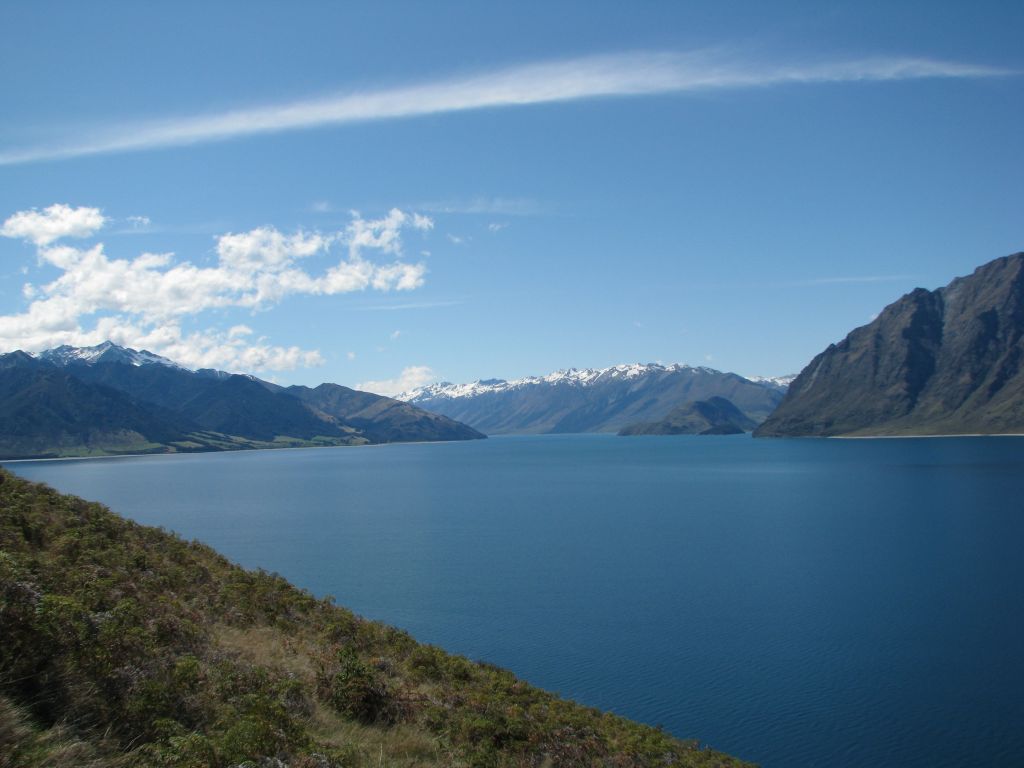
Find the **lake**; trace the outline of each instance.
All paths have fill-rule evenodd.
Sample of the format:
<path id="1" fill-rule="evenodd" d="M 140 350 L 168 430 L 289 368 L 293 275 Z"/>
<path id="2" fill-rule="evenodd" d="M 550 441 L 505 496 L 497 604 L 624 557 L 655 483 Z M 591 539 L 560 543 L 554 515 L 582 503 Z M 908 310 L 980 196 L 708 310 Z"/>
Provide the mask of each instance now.
<path id="1" fill-rule="evenodd" d="M 8 469 L 104 504 L 127 517 L 202 540 L 243 565 L 275 571 L 370 618 L 401 626 L 423 641 L 509 668 L 536 685 L 703 742 L 770 768 L 810 766 L 989 766 L 1024 763 L 1024 446 L 1021 437 L 863 440 L 755 440 L 746 436 L 621 438 L 599 435 L 504 437 L 477 442 L 10 463 Z"/>

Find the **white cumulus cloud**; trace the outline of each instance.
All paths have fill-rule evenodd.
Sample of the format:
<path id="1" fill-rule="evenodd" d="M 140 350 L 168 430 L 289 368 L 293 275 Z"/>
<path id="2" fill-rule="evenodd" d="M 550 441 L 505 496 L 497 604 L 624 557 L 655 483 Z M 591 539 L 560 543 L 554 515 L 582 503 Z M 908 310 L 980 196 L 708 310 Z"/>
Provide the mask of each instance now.
<path id="1" fill-rule="evenodd" d="M 22 313 L 0 316 L 0 349 L 35 352 L 61 344 L 90 345 L 109 339 L 119 344 L 152 350 L 191 367 L 225 367 L 235 370 L 278 370 L 322 363 L 319 351 L 271 345 L 262 339 L 253 341 L 251 327 L 236 324 L 224 333 L 215 328 L 184 332 L 184 322 L 213 309 L 266 310 L 291 295 L 333 295 L 370 289 L 383 292 L 415 290 L 425 282 L 426 265 L 402 261 L 402 229 L 428 230 L 434 224 L 428 217 L 393 209 L 380 219 L 365 219 L 356 213 L 346 229 L 333 233 L 283 233 L 270 226 L 219 236 L 216 241 L 217 263 L 213 266 L 199 266 L 169 253 L 143 253 L 131 258 L 110 257 L 101 242 L 84 249 L 57 242 L 62 237 L 83 237 L 95 233 L 105 221 L 97 208 L 75 209 L 57 204 L 42 211 L 20 211 L 6 220 L 0 234 L 35 243 L 40 261 L 58 269 L 61 273 L 47 284 L 25 283 L 21 291 L 28 304 Z M 336 245 L 342 253 L 318 271 L 306 268 L 304 263 L 313 257 L 329 258 Z M 394 258 L 382 264 L 366 257 L 370 250 Z"/>
<path id="2" fill-rule="evenodd" d="M 425 231 L 433 229 L 434 223 L 430 217 L 414 213 L 408 214 L 394 207 L 383 218 L 366 220 L 356 211 L 351 212 L 352 220 L 346 229 L 347 240 L 351 257 L 358 256 L 361 249 L 367 247 L 380 249 L 383 253 L 398 253 L 400 249 L 400 230 L 408 225 L 418 230 Z"/>
<path id="3" fill-rule="evenodd" d="M 103 226 L 106 220 L 98 208 L 84 207 L 73 208 L 65 204 L 54 204 L 41 211 L 34 209 L 16 212 L 5 221 L 0 232 L 3 236 L 27 240 L 39 246 L 45 246 L 61 238 L 68 237 L 83 238 L 91 236 Z"/>
<path id="4" fill-rule="evenodd" d="M 405 393 L 434 381 L 436 377 L 432 369 L 424 365 L 407 366 L 396 378 L 383 380 L 371 380 L 362 382 L 356 385 L 357 389 L 387 396 L 392 397 Z"/>

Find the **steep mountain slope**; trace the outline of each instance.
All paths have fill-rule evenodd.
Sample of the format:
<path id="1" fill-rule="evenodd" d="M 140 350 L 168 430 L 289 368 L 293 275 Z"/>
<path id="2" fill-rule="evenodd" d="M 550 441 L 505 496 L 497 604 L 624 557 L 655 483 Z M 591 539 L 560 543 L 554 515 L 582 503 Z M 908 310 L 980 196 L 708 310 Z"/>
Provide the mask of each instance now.
<path id="1" fill-rule="evenodd" d="M 741 434 L 755 428 L 756 422 L 749 418 L 726 398 L 713 397 L 706 400 L 689 402 L 673 410 L 663 419 L 653 422 L 643 422 L 625 426 L 618 434 L 622 436 L 653 435 L 716 435 Z"/>
<path id="2" fill-rule="evenodd" d="M 259 440 L 272 440 L 282 435 L 308 440 L 318 436 L 343 437 L 339 424 L 316 415 L 295 398 L 269 387 L 258 379 L 243 375 L 219 377 L 197 374 L 182 368 L 159 365 L 138 366 L 101 360 L 90 364 L 72 364 L 67 368 L 71 373 L 84 381 L 101 384 L 125 392 L 138 400 L 160 406 L 179 414 L 207 430 Z"/>
<path id="3" fill-rule="evenodd" d="M 189 433 L 199 429 L 196 425 L 163 409 L 149 407 L 114 389 L 88 384 L 44 361 L 37 360 L 22 352 L 0 355 L 0 458 L 25 456 L 42 457 L 68 454 L 114 453 L 151 450 L 158 446 L 186 440 Z"/>
<path id="4" fill-rule="evenodd" d="M 328 383 L 312 388 L 297 386 L 285 388 L 250 376 L 203 370 L 194 373 L 183 368 L 160 365 L 132 366 L 102 361 L 73 367 L 76 375 L 86 380 L 105 384 L 129 393 L 140 400 L 157 404 L 181 414 L 205 429 L 262 440 L 272 440 L 279 434 L 308 440 L 318 436 L 335 437 L 358 436 L 370 442 L 421 441 L 476 439 L 484 436 L 466 425 L 393 399 Z"/>
<path id="5" fill-rule="evenodd" d="M 123 520 L 104 508 L 0 472 L 0 767 L 86 766 L 90 768 L 222 768 L 244 765 L 284 768 L 441 768 L 552 766 L 674 766 L 678 768 L 742 766 L 742 762 L 655 729 L 569 702 L 517 680 L 511 673 L 421 644 L 402 631 L 366 620 L 264 572 L 242 570 L 202 544 Z"/>
<path id="6" fill-rule="evenodd" d="M 682 403 L 718 396 L 727 398 L 754 421 L 761 422 L 783 398 L 784 388 L 772 382 L 753 382 L 735 374 L 683 365 L 616 365 L 610 368 L 560 371 L 544 377 L 532 377 L 511 381 L 491 379 L 460 385 L 448 383 L 433 385 L 398 396 L 416 406 L 448 416 L 489 434 L 529 433 L 615 432 L 630 423 L 659 420 Z"/>
<path id="7" fill-rule="evenodd" d="M 918 288 L 884 309 L 874 321 L 851 332 L 845 339 L 816 356 L 791 385 L 782 405 L 754 433 L 758 436 L 904 435 L 916 434 L 1019 433 L 1024 430 L 1024 252 L 993 261 L 933 292 Z"/>
<path id="8" fill-rule="evenodd" d="M 206 370 L 194 372 L 151 353 L 122 348 L 108 342 L 91 348 L 62 347 L 44 353 L 37 359 L 23 353 L 8 354 L 0 400 L 0 415 L 5 415 L 0 450 L 4 457 L 99 455 L 109 453 L 214 450 L 301 445 L 341 445 L 403 441 L 482 439 L 482 434 L 458 422 L 385 397 L 328 384 L 312 390 L 303 387 L 285 388 L 253 377 Z"/>

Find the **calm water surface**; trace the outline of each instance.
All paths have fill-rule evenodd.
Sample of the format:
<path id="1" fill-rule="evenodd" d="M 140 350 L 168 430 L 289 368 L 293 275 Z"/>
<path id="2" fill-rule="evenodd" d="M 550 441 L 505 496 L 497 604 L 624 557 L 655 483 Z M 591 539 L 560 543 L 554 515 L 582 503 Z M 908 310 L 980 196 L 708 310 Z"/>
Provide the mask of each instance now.
<path id="1" fill-rule="evenodd" d="M 205 541 L 241 564 L 273 570 L 362 614 L 409 629 L 418 639 L 510 668 L 532 682 L 577 700 L 647 722 L 768 766 L 1024 766 L 1024 439 L 754 440 L 747 437 L 621 438 L 606 436 L 500 437 L 471 443 L 280 451 L 9 464 L 16 473 L 104 503 L 123 515 Z"/>

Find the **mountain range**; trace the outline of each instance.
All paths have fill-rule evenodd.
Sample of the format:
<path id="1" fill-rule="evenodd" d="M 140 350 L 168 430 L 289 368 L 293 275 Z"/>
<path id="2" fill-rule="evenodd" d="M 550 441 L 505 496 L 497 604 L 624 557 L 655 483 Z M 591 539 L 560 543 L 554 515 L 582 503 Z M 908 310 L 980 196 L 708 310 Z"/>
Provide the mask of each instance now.
<path id="1" fill-rule="evenodd" d="M 255 377 L 205 369 L 192 371 L 154 353 L 129 349 L 108 342 L 89 348 L 60 347 L 33 357 L 21 351 L 0 355 L 0 458 L 214 450 L 311 445 L 352 445 L 386 442 L 477 439 L 485 436 L 468 426 L 393 399 L 328 383 L 312 388 L 300 386 L 282 387 Z"/>
<path id="2" fill-rule="evenodd" d="M 934 292 L 918 288 L 888 306 L 872 321 L 821 352 L 797 377 L 751 378 L 689 365 L 635 364 L 596 369 L 565 369 L 546 376 L 433 384 L 390 398 L 331 384 L 283 387 L 251 376 L 206 369 L 192 371 L 152 352 L 133 350 L 107 342 L 87 349 L 64 346 L 33 356 L 20 351 L 0 355 L 0 458 L 38 457 L 443 440 L 479 439 L 488 434 L 606 432 L 633 434 L 720 433 L 754 429 L 755 436 L 806 436 L 1024 433 L 1024 252 L 991 261 Z"/>
<path id="3" fill-rule="evenodd" d="M 444 383 L 430 385 L 402 394 L 398 398 L 429 411 L 450 417 L 489 434 L 615 432 L 632 423 L 658 421 L 683 403 L 717 397 L 727 398 L 750 420 L 759 424 L 773 411 L 785 394 L 785 379 L 767 379 L 753 380 L 709 368 L 684 365 L 632 364 L 599 369 L 567 369 L 544 376 L 513 380 L 491 379 L 462 384 Z"/>
<path id="4" fill-rule="evenodd" d="M 871 323 L 853 330 L 844 340 L 819 353 L 794 381 L 779 408 L 755 431 L 755 436 L 832 436 L 1024 433 L 1024 253 L 1018 253 L 983 264 L 971 275 L 954 279 L 948 286 L 932 291 L 918 288 L 886 307 Z"/>

